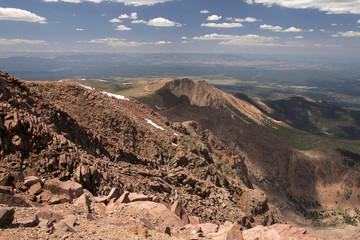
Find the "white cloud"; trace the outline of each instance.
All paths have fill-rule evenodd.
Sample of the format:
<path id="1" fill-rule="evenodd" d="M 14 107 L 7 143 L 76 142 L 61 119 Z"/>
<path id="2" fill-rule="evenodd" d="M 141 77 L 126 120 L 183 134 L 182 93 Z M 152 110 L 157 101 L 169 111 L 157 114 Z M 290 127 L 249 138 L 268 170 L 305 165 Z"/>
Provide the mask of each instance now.
<path id="1" fill-rule="evenodd" d="M 157 41 L 159 42 L 155 42 L 154 45 L 161 45 L 172 44 L 172 42 L 170 41 Z"/>
<path id="2" fill-rule="evenodd" d="M 136 47 L 146 45 L 161 45 L 172 44 L 172 42 L 168 41 L 147 42 L 143 42 L 129 41 L 125 40 L 127 39 L 111 38 L 104 38 L 100 39 L 95 39 L 87 41 L 79 41 L 79 43 L 85 43 L 104 44 L 113 47 Z"/>
<path id="3" fill-rule="evenodd" d="M 0 20 L 20 21 L 30 22 L 37 23 L 42 23 L 42 24 L 46 23 L 46 18 L 39 16 L 26 10 L 15 8 L 4 8 L 0 7 Z"/>
<path id="4" fill-rule="evenodd" d="M 321 29 L 320 32 L 325 32 L 325 29 Z"/>
<path id="5" fill-rule="evenodd" d="M 298 28 L 292 27 L 289 28 L 282 31 L 283 32 L 302 32 L 303 30 Z"/>
<path id="6" fill-rule="evenodd" d="M 273 31 L 274 32 L 302 32 L 303 30 L 298 28 L 292 27 L 290 27 L 284 30 L 283 28 L 279 26 L 275 26 L 264 24 L 262 25 L 260 25 L 260 29 Z"/>
<path id="7" fill-rule="evenodd" d="M 260 25 L 260 29 L 273 31 L 274 32 L 280 32 L 284 29 L 282 27 L 278 26 L 266 25 L 268 24 L 262 24 L 264 25 Z"/>
<path id="8" fill-rule="evenodd" d="M 272 37 L 266 37 L 252 34 L 244 35 L 223 35 L 215 33 L 214 34 L 210 34 L 199 37 L 195 37 L 192 39 L 197 40 L 219 40 L 221 45 L 227 45 L 248 46 L 278 46 L 281 44 L 279 44 L 274 41 L 278 38 Z"/>
<path id="9" fill-rule="evenodd" d="M 319 0 L 315 1 L 307 0 L 243 0 L 249 4 L 253 4 L 255 3 L 259 4 L 263 4 L 267 6 L 278 5 L 284 7 L 290 8 L 305 9 L 317 9 L 321 11 L 327 12 L 329 14 L 360 14 L 360 0 L 348 0 L 344 1 L 334 0 Z"/>
<path id="10" fill-rule="evenodd" d="M 130 23 L 136 23 L 134 24 L 139 23 L 147 24 L 147 21 L 141 20 L 134 20 Z"/>
<path id="11" fill-rule="evenodd" d="M 334 34 L 330 35 L 333 37 L 360 37 L 360 32 L 350 31 L 346 31 L 348 32 L 341 32 Z"/>
<path id="12" fill-rule="evenodd" d="M 211 12 L 208 10 L 204 10 L 206 9 L 200 11 L 201 14 L 206 14 Z"/>
<path id="13" fill-rule="evenodd" d="M 184 36 L 182 37 L 180 38 L 182 39 L 188 39 L 188 37 Z"/>
<path id="14" fill-rule="evenodd" d="M 301 36 L 296 36 L 293 38 L 299 39 L 303 39 L 305 37 Z"/>
<path id="15" fill-rule="evenodd" d="M 85 31 L 85 29 L 81 28 L 76 28 L 76 31 Z"/>
<path id="16" fill-rule="evenodd" d="M 116 27 L 116 30 L 121 31 L 125 31 L 130 30 L 132 29 L 124 25 L 120 25 Z"/>
<path id="17" fill-rule="evenodd" d="M 123 3 L 126 5 L 141 6 L 147 5 L 148 6 L 154 5 L 158 3 L 163 3 L 168 2 L 173 0 L 42 0 L 45 2 L 61 2 L 77 3 L 88 2 L 99 3 L 107 1 L 109 1 Z"/>
<path id="18" fill-rule="evenodd" d="M 338 26 L 336 25 L 338 24 L 335 23 L 331 24 L 331 26 Z"/>
<path id="19" fill-rule="evenodd" d="M 132 12 L 130 15 L 130 19 L 137 19 L 137 13 L 136 12 Z"/>
<path id="20" fill-rule="evenodd" d="M 159 27 L 170 27 L 174 26 L 181 27 L 182 25 L 182 24 L 175 22 L 172 21 L 161 17 L 156 18 L 152 19 L 147 22 L 147 25 Z"/>
<path id="21" fill-rule="evenodd" d="M 119 19 L 125 19 L 129 18 L 129 15 L 125 14 L 121 14 L 118 18 Z"/>
<path id="22" fill-rule="evenodd" d="M 117 18 L 112 18 L 114 19 L 109 20 L 109 22 L 114 23 L 120 23 L 121 21 L 121 20 Z"/>
<path id="23" fill-rule="evenodd" d="M 43 40 L 36 40 L 18 39 L 12 39 L 0 38 L 0 45 L 12 45 L 21 44 L 38 45 L 49 45 Z"/>
<path id="24" fill-rule="evenodd" d="M 88 41 L 81 41 L 79 42 L 94 43 L 101 44 L 105 44 L 112 47 L 124 47 L 122 46 L 131 47 L 141 46 L 147 44 L 149 43 L 130 41 L 130 42 L 123 39 L 115 38 L 104 38 L 100 39 L 96 39 Z"/>
<path id="25" fill-rule="evenodd" d="M 223 17 L 216 15 L 210 15 L 212 16 L 208 16 L 207 19 L 209 21 L 217 21 L 221 19 Z"/>
<path id="26" fill-rule="evenodd" d="M 244 19 L 237 18 L 233 21 L 240 22 L 254 22 L 259 21 L 255 18 L 251 17 L 248 17 Z"/>
<path id="27" fill-rule="evenodd" d="M 357 24 L 360 24 L 360 18 L 358 21 L 357 19 Z"/>
<path id="28" fill-rule="evenodd" d="M 314 29 L 309 29 L 306 31 L 310 32 L 314 32 Z"/>
<path id="29" fill-rule="evenodd" d="M 243 24 L 239 23 L 204 23 L 200 25 L 204 27 L 223 28 L 234 28 L 243 27 Z"/>

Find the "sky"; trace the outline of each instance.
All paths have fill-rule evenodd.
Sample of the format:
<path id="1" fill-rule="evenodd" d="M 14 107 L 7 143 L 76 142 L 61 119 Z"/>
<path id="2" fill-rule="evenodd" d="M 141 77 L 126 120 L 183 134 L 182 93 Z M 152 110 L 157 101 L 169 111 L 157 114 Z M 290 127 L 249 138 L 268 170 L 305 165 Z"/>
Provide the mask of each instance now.
<path id="1" fill-rule="evenodd" d="M 53 54 L 76 53 L 198 53 L 279 54 L 352 58 L 360 58 L 360 0 L 198 0 L 0 0 L 0 56 L 12 53 L 19 55 L 23 53 L 48 53 Z"/>

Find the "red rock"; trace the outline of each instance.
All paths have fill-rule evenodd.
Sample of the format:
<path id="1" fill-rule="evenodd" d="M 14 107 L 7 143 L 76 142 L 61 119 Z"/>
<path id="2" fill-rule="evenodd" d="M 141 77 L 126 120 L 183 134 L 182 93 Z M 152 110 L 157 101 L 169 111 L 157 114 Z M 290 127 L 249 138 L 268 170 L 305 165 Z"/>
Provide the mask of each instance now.
<path id="1" fill-rule="evenodd" d="M 58 222 L 60 223 L 54 224 L 54 228 L 57 230 L 59 230 L 60 229 L 66 231 L 64 232 L 69 232 L 76 233 L 76 231 L 66 223 L 62 220 L 63 221 Z"/>
<path id="2" fill-rule="evenodd" d="M 47 209 L 42 210 L 42 209 L 35 215 L 37 215 L 39 219 L 45 219 L 50 221 L 51 222 L 59 222 L 64 218 L 61 213 L 62 212 L 52 211 L 51 211 Z"/>
<path id="3" fill-rule="evenodd" d="M 71 200 L 69 196 L 65 194 L 60 194 L 62 195 L 53 195 L 49 201 L 48 200 L 49 204 L 57 204 L 71 202 Z"/>
<path id="4" fill-rule="evenodd" d="M 44 189 L 49 190 L 54 194 L 66 194 L 72 199 L 74 199 L 81 196 L 84 192 L 83 188 L 80 184 L 69 180 L 70 181 L 63 182 L 55 178 L 50 180 L 45 181 L 44 185 Z"/>
<path id="5" fill-rule="evenodd" d="M 30 187 L 28 191 L 29 193 L 29 194 L 33 195 L 37 195 L 41 193 L 42 191 L 42 187 L 40 183 L 41 182 L 38 182 L 36 183 Z"/>
<path id="6" fill-rule="evenodd" d="M 179 200 L 177 200 L 171 207 L 171 212 L 175 213 L 175 214 L 183 220 L 184 224 L 189 224 L 190 222 L 188 216 L 182 206 Z"/>
<path id="7" fill-rule="evenodd" d="M 222 228 L 222 230 L 216 233 L 207 234 L 214 240 L 244 240 L 244 239 L 240 230 L 240 226 L 236 223 L 235 223 L 229 226 L 227 226 Z"/>
<path id="8" fill-rule="evenodd" d="M 143 194 L 134 193 L 130 193 L 128 196 L 128 197 L 130 201 L 130 202 L 141 201 L 151 201 L 153 200 L 153 196 L 147 196 Z"/>
<path id="9" fill-rule="evenodd" d="M 78 218 L 74 215 L 70 215 L 66 216 L 63 220 L 65 223 L 71 227 L 74 227 L 77 223 L 78 225 L 77 221 L 78 223 Z"/>
<path id="10" fill-rule="evenodd" d="M 204 234 L 215 233 L 218 231 L 219 226 L 217 224 L 211 223 L 202 223 L 204 224 L 200 224 L 196 225 L 199 226 Z"/>
<path id="11" fill-rule="evenodd" d="M 41 183 L 40 179 L 36 176 L 29 176 L 25 178 L 24 181 L 24 185 L 28 188 L 29 188 L 33 185 L 37 183 Z"/>
<path id="12" fill-rule="evenodd" d="M 160 217 L 164 222 L 166 226 L 175 227 L 179 228 L 184 227 L 184 223 L 183 222 L 177 215 L 172 212 L 164 205 L 160 203 L 158 203 L 147 201 L 135 201 L 137 202 L 132 202 L 128 204 L 128 206 L 140 209 L 148 210 L 151 215 Z"/>
<path id="13" fill-rule="evenodd" d="M 74 198 L 73 204 L 76 205 L 84 205 L 88 207 L 86 208 L 89 208 L 91 203 L 90 198 L 85 192 L 84 194 L 83 194 L 79 197 L 75 199 Z"/>
<path id="14" fill-rule="evenodd" d="M 126 191 L 121 195 L 121 197 L 115 202 L 118 203 L 129 203 L 130 201 L 129 197 L 130 193 Z"/>
<path id="15" fill-rule="evenodd" d="M 14 219 L 14 215 L 15 211 L 14 208 L 0 208 L 0 227 L 10 225 Z"/>
<path id="16" fill-rule="evenodd" d="M 39 197 L 40 197 L 42 201 L 47 202 L 50 200 L 53 195 L 52 194 L 49 190 L 44 190 L 40 193 Z"/>
<path id="17" fill-rule="evenodd" d="M 35 215 L 27 218 L 17 219 L 16 222 L 18 224 L 21 226 L 26 227 L 34 227 L 38 225 L 39 223 L 39 219 L 37 215 Z"/>
<path id="18" fill-rule="evenodd" d="M 122 194 L 122 192 L 120 188 L 116 187 L 114 189 L 113 187 L 107 197 L 107 201 L 108 203 L 111 199 L 115 199 L 115 200 L 119 198 Z"/>
<path id="19" fill-rule="evenodd" d="M 200 218 L 196 216 L 189 216 L 189 218 L 190 224 L 194 224 L 193 225 L 197 224 L 201 224 L 202 222 L 201 218 Z"/>
<path id="20" fill-rule="evenodd" d="M 12 195 L 14 194 L 13 189 L 13 187 L 9 186 L 1 186 L 0 184 L 0 193 L 8 195 Z"/>

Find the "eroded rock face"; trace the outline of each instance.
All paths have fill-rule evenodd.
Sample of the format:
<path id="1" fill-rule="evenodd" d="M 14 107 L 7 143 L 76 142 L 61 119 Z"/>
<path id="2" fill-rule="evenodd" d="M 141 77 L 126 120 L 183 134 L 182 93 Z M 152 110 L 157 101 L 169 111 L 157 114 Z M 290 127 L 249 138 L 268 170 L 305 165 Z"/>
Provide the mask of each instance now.
<path id="1" fill-rule="evenodd" d="M 265 224 L 281 220 L 275 212 L 266 207 L 267 202 L 263 200 L 259 206 L 247 205 L 248 194 L 254 191 L 247 175 L 247 170 L 242 157 L 233 155 L 231 151 L 209 131 L 204 131 L 194 122 L 182 123 L 171 123 L 147 107 L 133 99 L 123 100 L 111 97 L 95 89 L 90 90 L 73 83 L 47 82 L 25 82 L 0 71 L 0 152 L 0 166 L 6 170 L 0 180 L 6 185 L 16 185 L 16 179 L 8 176 L 7 172 L 25 173 L 27 180 L 24 188 L 34 195 L 33 201 L 60 203 L 66 201 L 70 202 L 83 194 L 85 188 L 89 190 L 96 196 L 104 196 L 99 202 L 108 203 L 119 196 L 122 192 L 109 192 L 116 187 L 122 190 L 145 195 L 169 205 L 175 202 L 181 195 L 182 207 L 188 216 L 197 216 L 203 220 L 221 223 L 228 220 L 233 222 L 237 221 L 247 227 L 260 223 Z M 46 178 L 45 182 L 29 178 L 34 175 L 40 179 Z M 123 201 L 131 200 L 134 195 L 129 194 Z M 184 217 L 185 222 L 190 222 Z"/>

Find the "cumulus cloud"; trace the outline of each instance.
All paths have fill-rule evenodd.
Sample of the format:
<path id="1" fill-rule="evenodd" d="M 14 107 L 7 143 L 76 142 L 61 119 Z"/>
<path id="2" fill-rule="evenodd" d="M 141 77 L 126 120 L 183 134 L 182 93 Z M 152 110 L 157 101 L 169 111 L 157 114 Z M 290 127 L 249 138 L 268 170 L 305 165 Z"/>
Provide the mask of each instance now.
<path id="1" fill-rule="evenodd" d="M 43 40 L 37 40 L 19 39 L 12 39 L 0 38 L 0 45 L 14 45 L 21 44 L 38 45 L 49 45 Z"/>
<path id="2" fill-rule="evenodd" d="M 264 24 L 262 25 L 260 25 L 260 29 L 273 31 L 274 32 L 301 32 L 305 30 L 294 27 L 290 27 L 286 29 L 283 29 L 283 28 L 279 26 L 275 26 Z M 311 29 L 310 30 L 311 32 Z"/>
<path id="3" fill-rule="evenodd" d="M 201 14 L 206 14 L 211 12 L 208 10 L 204 10 L 206 9 L 200 11 Z"/>
<path id="4" fill-rule="evenodd" d="M 141 6 L 147 5 L 148 6 L 154 5 L 158 3 L 163 3 L 173 1 L 171 0 L 42 0 L 45 2 L 62 2 L 77 3 L 88 2 L 99 3 L 107 1 L 117 2 L 122 3 L 126 5 Z"/>
<path id="5" fill-rule="evenodd" d="M 130 15 L 130 19 L 137 19 L 137 13 L 136 12 L 132 12 Z"/>
<path id="6" fill-rule="evenodd" d="M 217 40 L 221 42 L 219 44 L 224 45 L 228 45 L 247 46 L 277 46 L 281 45 L 275 42 L 277 38 L 273 37 L 266 37 L 252 34 L 244 35 L 223 35 L 215 33 L 211 34 L 210 34 L 199 37 L 195 37 L 192 39 L 197 40 Z"/>
<path id="7" fill-rule="evenodd" d="M 120 25 L 116 27 L 116 30 L 121 31 L 125 31 L 130 30 L 132 29 L 124 25 Z"/>
<path id="8" fill-rule="evenodd" d="M 317 1 L 301 0 L 243 0 L 249 4 L 262 4 L 267 6 L 278 5 L 283 7 L 301 9 L 317 9 L 321 11 L 327 12 L 329 14 L 360 14 L 360 0 L 348 0 L 344 1 L 334 0 L 321 0 Z"/>
<path id="9" fill-rule="evenodd" d="M 30 22 L 37 23 L 42 23 L 42 24 L 46 23 L 46 18 L 39 16 L 26 10 L 15 8 L 4 8 L 0 7 L 0 20 L 20 21 Z"/>
<path id="10" fill-rule="evenodd" d="M 204 23 L 200 25 L 204 27 L 221 28 L 234 28 L 243 27 L 243 24 L 239 23 Z"/>
<path id="11" fill-rule="evenodd" d="M 283 32 L 302 32 L 303 30 L 298 28 L 292 27 L 289 28 L 282 31 Z"/>
<path id="12" fill-rule="evenodd" d="M 358 21 L 357 19 L 357 24 L 360 24 L 360 18 Z"/>
<path id="13" fill-rule="evenodd" d="M 248 17 L 244 19 L 238 18 L 234 19 L 234 21 L 239 22 L 254 22 L 259 21 L 255 18 L 251 17 Z"/>
<path id="14" fill-rule="evenodd" d="M 216 15 L 210 15 L 212 16 L 208 16 L 207 19 L 209 21 L 217 21 L 221 19 L 223 17 Z"/>
<path id="15" fill-rule="evenodd" d="M 346 31 L 348 32 L 341 32 L 334 34 L 330 35 L 333 37 L 360 37 L 360 32 L 350 31 Z"/>
<path id="16" fill-rule="evenodd" d="M 121 21 L 121 20 L 117 18 L 112 18 L 114 19 L 109 20 L 109 22 L 114 23 L 120 23 Z"/>
<path id="17" fill-rule="evenodd" d="M 268 24 L 262 24 L 264 25 L 260 25 L 260 29 L 273 31 L 274 32 L 280 32 L 284 29 L 282 27 L 278 26 L 266 25 Z"/>
<path id="18" fill-rule="evenodd" d="M 293 38 L 299 39 L 303 39 L 305 37 L 301 36 L 296 36 Z"/>
<path id="19" fill-rule="evenodd" d="M 147 23 L 147 25 L 159 27 L 171 27 L 175 26 L 180 27 L 182 26 L 182 24 L 166 19 L 167 18 L 157 17 L 159 18 L 150 19 Z"/>
<path id="20" fill-rule="evenodd" d="M 81 28 L 76 28 L 76 31 L 85 31 L 85 29 Z"/>
<path id="21" fill-rule="evenodd" d="M 121 14 L 118 18 L 119 19 L 125 19 L 129 18 L 129 15 L 125 14 Z"/>

